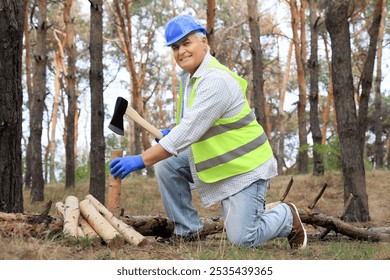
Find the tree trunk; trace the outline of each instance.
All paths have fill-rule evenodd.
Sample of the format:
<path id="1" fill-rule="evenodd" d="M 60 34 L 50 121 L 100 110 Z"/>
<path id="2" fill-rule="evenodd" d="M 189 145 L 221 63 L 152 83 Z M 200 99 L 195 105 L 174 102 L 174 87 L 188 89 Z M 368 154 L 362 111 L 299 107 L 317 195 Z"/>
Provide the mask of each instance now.
<path id="1" fill-rule="evenodd" d="M 91 16 L 90 31 L 90 51 L 91 63 L 90 76 L 91 98 L 91 132 L 90 155 L 90 184 L 89 193 L 101 202 L 105 203 L 105 184 L 106 180 L 105 175 L 105 149 L 104 126 L 104 113 L 103 90 L 103 41 L 102 37 L 103 27 L 103 20 L 102 16 L 103 12 L 103 4 L 102 0 L 92 0 L 90 8 Z"/>
<path id="2" fill-rule="evenodd" d="M 387 168 L 390 169 L 390 134 L 389 132 L 387 137 L 386 144 L 386 154 Z"/>
<path id="3" fill-rule="evenodd" d="M 55 163 L 56 141 L 56 131 L 58 116 L 59 101 L 60 89 L 60 85 L 61 63 L 61 59 L 57 53 L 53 50 L 53 60 L 55 71 L 54 86 L 55 84 L 55 93 L 53 107 L 52 112 L 51 133 L 50 142 L 49 147 L 50 145 L 50 160 L 49 169 L 50 179 L 50 183 L 56 183 L 55 168 Z"/>
<path id="4" fill-rule="evenodd" d="M 25 59 L 25 74 L 26 78 L 27 96 L 28 97 L 27 104 L 28 109 L 30 109 L 29 103 L 32 97 L 33 91 L 32 87 L 31 70 L 31 46 L 30 42 L 29 19 L 29 1 L 27 0 L 25 3 L 24 27 L 24 37 Z M 26 146 L 26 153 L 25 162 L 26 160 L 25 169 L 25 173 L 24 182 L 26 187 L 29 188 L 31 187 L 31 149 L 30 140 L 28 140 L 28 144 Z"/>
<path id="5" fill-rule="evenodd" d="M 375 121 L 374 125 L 375 141 L 374 147 L 376 169 L 382 169 L 384 165 L 384 142 L 382 139 L 383 131 L 382 120 L 384 116 L 382 114 L 382 97 L 381 92 L 382 70 L 382 59 L 383 39 L 384 35 L 385 13 L 385 2 L 383 1 L 382 15 L 379 29 L 378 40 L 378 44 L 376 64 L 375 94 L 374 107 L 375 105 L 374 116 Z"/>
<path id="6" fill-rule="evenodd" d="M 297 4 L 296 0 L 291 0 L 290 5 L 292 25 L 293 38 L 294 44 L 295 54 L 297 66 L 298 82 L 299 91 L 298 114 L 299 143 L 300 147 L 298 153 L 298 169 L 299 173 L 307 173 L 308 169 L 307 137 L 306 124 L 306 86 L 304 68 L 304 57 L 302 57 L 303 52 L 302 51 L 303 46 L 299 45 L 298 27 L 300 16 L 298 11 Z M 306 27 L 301 26 L 301 31 Z"/>
<path id="7" fill-rule="evenodd" d="M 65 144 L 66 156 L 66 169 L 65 188 L 75 188 L 75 118 L 76 102 L 77 104 L 76 95 L 76 88 L 75 84 L 76 80 L 76 48 L 74 40 L 74 18 L 71 17 L 71 9 L 73 0 L 66 0 L 64 10 L 64 19 L 66 32 L 66 40 L 67 62 L 68 69 L 66 77 L 67 82 L 66 91 L 68 103 L 68 107 L 66 119 L 66 140 Z"/>
<path id="8" fill-rule="evenodd" d="M 210 52 L 213 56 L 215 53 L 215 32 L 214 34 L 216 7 L 216 0 L 207 0 L 207 24 L 206 28 L 207 30 L 207 34 L 208 44 L 210 48 Z"/>
<path id="9" fill-rule="evenodd" d="M 258 15 L 257 0 L 247 0 L 248 14 L 249 25 L 250 31 L 251 41 L 250 45 L 252 57 L 252 73 L 253 85 L 252 104 L 255 110 L 255 113 L 257 120 L 263 127 L 266 130 L 267 125 L 265 107 L 264 89 L 263 66 L 262 50 L 260 40 L 260 28 L 258 20 Z"/>
<path id="10" fill-rule="evenodd" d="M 370 39 L 369 46 L 363 70 L 362 87 L 362 92 L 360 96 L 359 107 L 358 122 L 360 145 L 360 150 L 363 155 L 363 153 L 366 140 L 366 133 L 368 125 L 368 109 L 370 93 L 372 88 L 372 83 L 375 60 L 378 41 L 378 37 L 380 24 L 382 15 L 383 4 L 383 0 L 375 0 L 375 7 L 372 22 L 368 32 Z"/>
<path id="11" fill-rule="evenodd" d="M 39 15 L 38 20 L 38 24 L 36 28 L 37 35 L 36 44 L 34 52 L 35 65 L 34 70 L 33 93 L 30 103 L 30 129 L 31 161 L 32 167 L 31 172 L 32 184 L 30 198 L 31 202 L 44 201 L 44 184 L 42 164 L 42 145 L 41 141 L 42 133 L 42 124 L 46 93 L 46 76 L 47 54 L 46 40 L 47 34 L 47 24 L 46 20 L 47 10 L 47 0 L 39 0 L 38 3 Z"/>
<path id="12" fill-rule="evenodd" d="M 318 103 L 319 99 L 318 80 L 319 75 L 318 52 L 318 32 L 316 24 L 318 19 L 316 3 L 315 0 L 309 0 L 310 14 L 310 25 L 311 43 L 311 47 L 310 60 L 308 64 L 308 67 L 310 71 L 310 124 L 313 142 L 313 175 L 318 176 L 324 174 L 324 165 L 322 156 L 321 151 L 322 140 L 322 136 L 320 128 L 319 118 Z"/>
<path id="13" fill-rule="evenodd" d="M 327 129 L 330 123 L 330 109 L 332 105 L 334 107 L 333 83 L 332 76 L 332 67 L 329 55 L 327 38 L 325 35 L 323 36 L 326 59 L 329 69 L 329 83 L 327 99 L 325 107 L 322 111 L 322 113 L 323 125 L 321 130 L 322 136 L 322 144 L 326 144 L 327 136 Z M 334 128 L 337 133 L 337 127 L 336 116 L 334 116 Z M 334 111 L 334 115 L 336 115 L 335 109 Z"/>
<path id="14" fill-rule="evenodd" d="M 5 212 L 23 212 L 23 192 L 21 146 L 22 130 L 22 59 L 25 3 L 25 1 L 10 0 L 0 2 L 0 111 L 0 211 Z"/>
<path id="15" fill-rule="evenodd" d="M 338 129 L 342 160 L 342 169 L 344 181 L 344 202 L 346 202 L 351 192 L 356 198 L 346 212 L 345 221 L 360 221 L 364 222 L 370 220 L 364 166 L 359 144 L 359 135 L 355 104 L 354 103 L 354 90 L 351 63 L 351 52 L 348 14 L 349 0 L 341 0 L 339 1 L 329 1 L 326 12 L 326 26 L 331 38 L 333 79 L 334 87 L 334 95 L 337 115 Z"/>
<path id="16" fill-rule="evenodd" d="M 293 41 L 290 41 L 289 49 L 288 54 L 286 66 L 283 79 L 281 86 L 279 100 L 278 115 L 279 137 L 279 141 L 277 157 L 278 167 L 278 174 L 284 174 L 284 156 L 285 124 L 285 113 L 283 108 L 284 106 L 286 89 L 287 89 L 289 78 L 292 55 Z"/>

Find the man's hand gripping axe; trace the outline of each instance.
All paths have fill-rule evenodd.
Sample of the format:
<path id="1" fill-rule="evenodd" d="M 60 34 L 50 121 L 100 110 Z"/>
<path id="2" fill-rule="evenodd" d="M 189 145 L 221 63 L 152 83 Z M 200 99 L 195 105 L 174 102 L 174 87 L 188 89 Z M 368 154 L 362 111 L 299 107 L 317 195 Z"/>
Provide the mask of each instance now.
<path id="1" fill-rule="evenodd" d="M 155 127 L 144 119 L 130 106 L 128 106 L 128 101 L 122 97 L 118 97 L 116 103 L 114 113 L 110 123 L 108 127 L 115 133 L 124 136 L 123 115 L 133 120 L 152 134 L 157 138 L 160 139 L 163 137 L 163 134 Z"/>

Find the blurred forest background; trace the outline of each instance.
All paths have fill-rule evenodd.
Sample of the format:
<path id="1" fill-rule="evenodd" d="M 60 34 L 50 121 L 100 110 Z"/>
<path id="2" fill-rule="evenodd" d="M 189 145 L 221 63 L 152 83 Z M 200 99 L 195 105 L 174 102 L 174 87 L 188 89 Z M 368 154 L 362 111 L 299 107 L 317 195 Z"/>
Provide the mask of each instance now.
<path id="1" fill-rule="evenodd" d="M 22 45 L 18 67 L 21 74 L 13 90 L 2 90 L 2 104 L 8 100 L 10 104 L 2 108 L 1 118 L 7 121 L 10 117 L 3 114 L 20 110 L 20 120 L 13 116 L 12 122 L 22 126 L 11 133 L 13 126 L 0 126 L 2 143 L 14 138 L 21 148 L 9 156 L 5 153 L 12 146 L 2 145 L 1 171 L 17 166 L 1 175 L 0 211 L 13 212 L 23 211 L 21 188 L 31 188 L 29 202 L 44 201 L 44 185 L 61 182 L 68 188 L 75 188 L 78 182 L 89 180 L 91 193 L 103 202 L 110 154 L 113 149 L 122 149 L 127 154 L 137 154 L 151 146 L 154 138 L 131 121 L 126 121 L 125 137 L 120 137 L 107 129 L 117 96 L 125 97 L 139 114 L 158 128 L 164 129 L 174 123 L 178 91 L 177 75 L 180 70 L 175 64 L 168 47 L 164 46 L 164 27 L 168 20 L 181 13 L 197 16 L 208 31 L 209 44 L 213 55 L 221 62 L 250 82 L 248 97 L 259 121 L 266 130 L 278 162 L 279 174 L 311 174 L 318 176 L 335 170 L 344 172 L 344 201 L 352 192 L 357 198 L 346 216 L 346 220 L 366 221 L 370 219 L 365 188 L 365 171 L 373 169 L 388 169 L 390 165 L 390 109 L 389 82 L 390 44 L 389 1 L 381 0 L 320 1 L 310 0 L 239 1 L 192 0 L 8 0 L 0 4 L 1 17 L 5 19 L 23 16 L 15 27 L 12 21 L 2 21 L 2 34 L 9 34 L 13 27 L 19 31 Z M 2 63 L 0 78 L 13 74 L 5 66 L 14 64 Z M 153 177 L 153 169 L 149 168 L 141 175 Z M 1 62 L 9 58 L 4 49 L 0 54 Z M 1 38 L 2 42 L 13 40 L 10 34 Z M 11 102 L 20 96 L 22 103 Z"/>

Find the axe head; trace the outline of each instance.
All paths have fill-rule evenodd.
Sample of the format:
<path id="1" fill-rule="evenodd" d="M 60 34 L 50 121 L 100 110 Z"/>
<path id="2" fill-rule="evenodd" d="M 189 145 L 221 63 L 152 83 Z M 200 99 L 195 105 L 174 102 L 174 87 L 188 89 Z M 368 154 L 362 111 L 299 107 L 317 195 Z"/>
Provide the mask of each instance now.
<path id="1" fill-rule="evenodd" d="M 108 127 L 115 133 L 123 136 L 124 134 L 124 127 L 123 123 L 124 115 L 127 109 L 128 104 L 127 100 L 121 97 L 118 97 L 116 101 L 114 112 L 110 123 Z"/>

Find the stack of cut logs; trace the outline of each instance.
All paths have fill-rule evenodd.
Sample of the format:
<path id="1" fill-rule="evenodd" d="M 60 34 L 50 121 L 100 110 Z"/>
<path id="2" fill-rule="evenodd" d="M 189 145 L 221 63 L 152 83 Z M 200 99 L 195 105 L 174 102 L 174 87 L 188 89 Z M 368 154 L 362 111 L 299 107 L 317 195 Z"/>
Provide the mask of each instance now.
<path id="1" fill-rule="evenodd" d="M 132 245 L 138 246 L 142 246 L 147 243 L 147 239 L 133 228 L 125 223 L 117 217 L 93 196 L 88 194 L 85 199 L 79 202 L 78 198 L 74 196 L 67 196 L 64 203 L 58 201 L 55 206 L 57 210 L 64 220 L 63 226 L 63 230 L 66 236 L 73 238 L 80 238 L 84 237 L 97 240 L 101 239 L 111 248 L 116 248 L 120 247 L 126 242 Z"/>
<path id="2" fill-rule="evenodd" d="M 116 248 L 120 247 L 126 242 L 132 245 L 138 246 L 142 246 L 147 243 L 147 239 L 132 227 L 118 218 L 118 213 L 120 197 L 121 179 L 110 176 L 109 180 L 108 193 L 107 208 L 89 193 L 80 203 L 77 197 L 73 196 L 66 197 L 64 205 L 61 201 L 56 203 L 56 209 L 63 218 L 63 232 L 68 236 L 72 238 L 76 238 L 86 237 L 90 239 L 98 240 L 102 239 L 111 248 Z M 113 150 L 111 153 L 111 160 L 123 156 L 123 150 Z"/>

